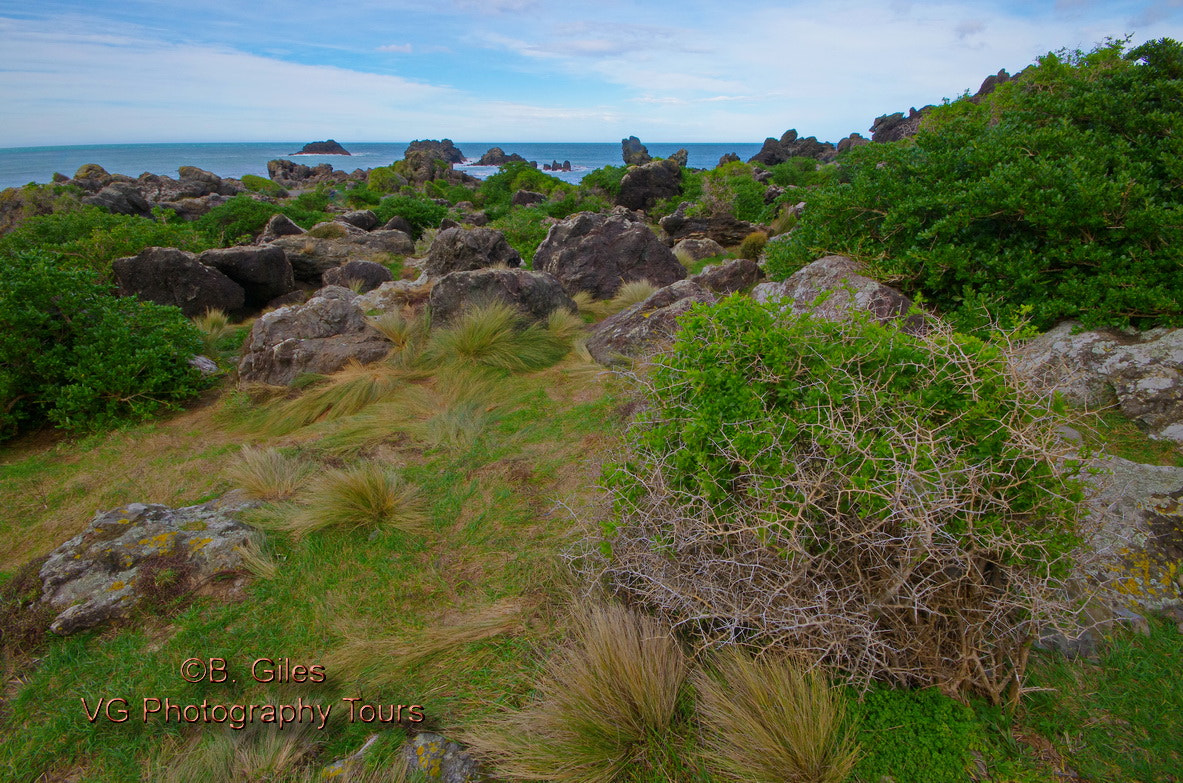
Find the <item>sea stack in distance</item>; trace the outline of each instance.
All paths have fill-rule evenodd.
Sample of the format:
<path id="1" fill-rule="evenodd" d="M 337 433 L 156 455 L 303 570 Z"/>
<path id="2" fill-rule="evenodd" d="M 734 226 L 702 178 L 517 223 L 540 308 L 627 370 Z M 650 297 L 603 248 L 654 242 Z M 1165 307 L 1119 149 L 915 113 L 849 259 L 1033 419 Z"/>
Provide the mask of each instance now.
<path id="1" fill-rule="evenodd" d="M 348 156 L 351 154 L 335 140 L 329 139 L 330 140 L 312 142 L 305 145 L 302 150 L 296 153 L 291 153 L 294 155 L 311 154 L 326 155 L 343 155 Z"/>

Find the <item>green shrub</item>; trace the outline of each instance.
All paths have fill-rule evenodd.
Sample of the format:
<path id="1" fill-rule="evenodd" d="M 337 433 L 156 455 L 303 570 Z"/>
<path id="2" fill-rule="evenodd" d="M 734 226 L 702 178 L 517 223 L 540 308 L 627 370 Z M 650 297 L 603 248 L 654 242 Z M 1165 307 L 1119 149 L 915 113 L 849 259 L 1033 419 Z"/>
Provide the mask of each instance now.
<path id="1" fill-rule="evenodd" d="M 478 190 L 479 197 L 484 210 L 494 219 L 501 217 L 510 210 L 512 195 L 519 190 L 528 190 L 552 196 L 557 193 L 566 194 L 576 189 L 575 187 L 526 163 L 520 162 L 512 162 L 501 167 L 499 172 L 483 180 Z"/>
<path id="2" fill-rule="evenodd" d="M 319 222 L 331 219 L 330 215 L 324 211 L 329 199 L 323 194 L 304 194 L 287 203 L 274 204 L 258 200 L 246 194 L 238 194 L 224 204 L 215 207 L 191 224 L 205 236 L 207 241 L 217 246 L 225 246 L 252 239 L 262 231 L 273 215 L 283 213 L 303 228 L 308 228 Z"/>
<path id="3" fill-rule="evenodd" d="M 741 243 L 738 252 L 740 258 L 748 259 L 754 261 L 758 259 L 768 241 L 768 234 L 762 231 L 756 231 L 747 235 Z"/>
<path id="4" fill-rule="evenodd" d="M 276 198 L 285 198 L 288 194 L 287 190 L 273 180 L 256 175 L 246 174 L 240 180 L 245 188 L 250 191 L 259 193 Z"/>
<path id="5" fill-rule="evenodd" d="M 385 223 L 395 216 L 401 216 L 409 222 L 414 230 L 413 238 L 418 240 L 424 229 L 437 227 L 447 214 L 448 208 L 422 196 L 395 195 L 384 198 L 374 210 L 380 222 Z"/>
<path id="6" fill-rule="evenodd" d="M 501 231 L 510 245 L 521 254 L 525 268 L 532 268 L 534 256 L 539 246 L 548 234 L 549 224 L 545 221 L 547 214 L 544 210 L 537 207 L 516 208 L 490 223 L 490 227 Z"/>
<path id="7" fill-rule="evenodd" d="M 441 198 L 454 205 L 463 201 L 472 201 L 475 197 L 475 190 L 467 186 L 450 182 L 444 179 L 438 179 L 424 184 L 424 194 L 431 198 Z"/>
<path id="8" fill-rule="evenodd" d="M 386 194 L 395 193 L 403 186 L 407 184 L 407 180 L 395 170 L 394 165 L 382 167 L 377 167 L 370 170 L 367 179 L 367 185 L 373 191 Z"/>
<path id="9" fill-rule="evenodd" d="M 5 273 L 0 280 L 0 435 L 8 438 L 19 429 L 48 421 L 62 428 L 81 430 L 107 427 L 124 419 L 143 419 L 200 391 L 208 383 L 187 362 L 202 346 L 199 330 L 175 308 L 111 296 L 89 271 L 60 265 L 52 256 L 42 253 L 2 254 Z"/>
<path id="10" fill-rule="evenodd" d="M 599 189 L 612 198 L 619 196 L 622 180 L 628 167 L 608 165 L 587 173 L 580 182 L 580 189 Z"/>
<path id="11" fill-rule="evenodd" d="M 352 209 L 369 209 L 375 207 L 379 204 L 382 197 L 380 193 L 371 189 L 365 185 L 360 184 L 356 184 L 346 190 L 344 194 L 345 203 Z"/>
<path id="12" fill-rule="evenodd" d="M 609 575 L 624 591 L 714 638 L 751 640 L 754 644 L 810 651 L 859 680 L 881 679 L 980 691 L 996 701 L 1022 672 L 1029 623 L 1063 610 L 1054 595 L 1074 546 L 1078 489 L 1047 456 L 1055 453 L 1054 417 L 1014 388 L 1001 346 L 929 325 L 921 336 L 859 317 L 843 322 L 787 317 L 777 306 L 734 295 L 715 306 L 696 307 L 683 317 L 676 345 L 654 371 L 646 425 L 637 432 L 634 455 L 609 474 L 618 514 L 605 523 Z M 961 663 L 975 656 L 990 664 L 967 672 Z"/>
<path id="13" fill-rule="evenodd" d="M 819 165 L 818 161 L 812 158 L 796 157 L 770 167 L 771 183 L 784 187 L 790 186 L 809 187 L 832 184 L 838 179 L 839 170 L 836 166 Z"/>
<path id="14" fill-rule="evenodd" d="M 853 772 L 858 780 L 879 781 L 885 776 L 911 783 L 940 783 L 970 779 L 971 749 L 981 744 L 981 729 L 971 708 L 945 696 L 935 689 L 903 690 L 878 687 L 865 694 L 861 702 L 853 703 L 851 711 L 859 720 L 858 736 L 864 752 Z"/>
<path id="15" fill-rule="evenodd" d="M 1183 244 L 1183 133 L 1183 46 L 1165 38 L 1123 54 L 1124 42 L 1110 42 L 1089 53 L 1048 54 L 1015 81 L 1002 85 L 979 104 L 962 100 L 934 109 L 912 141 L 859 146 L 844 157 L 843 174 L 849 181 L 819 190 L 791 238 L 769 255 L 768 274 L 780 280 L 823 253 L 840 252 L 863 257 L 910 295 L 918 294 L 967 329 L 1011 316 L 1030 305 L 1032 322 L 1042 329 L 1069 317 L 1091 326 L 1183 325 L 1183 276 L 1179 275 L 1178 250 Z"/>
<path id="16" fill-rule="evenodd" d="M 772 217 L 763 199 L 768 186 L 754 180 L 754 169 L 751 165 L 740 162 L 732 162 L 703 173 L 702 195 L 694 211 L 708 216 L 719 215 L 730 215 L 740 220 L 752 222 L 765 222 Z"/>

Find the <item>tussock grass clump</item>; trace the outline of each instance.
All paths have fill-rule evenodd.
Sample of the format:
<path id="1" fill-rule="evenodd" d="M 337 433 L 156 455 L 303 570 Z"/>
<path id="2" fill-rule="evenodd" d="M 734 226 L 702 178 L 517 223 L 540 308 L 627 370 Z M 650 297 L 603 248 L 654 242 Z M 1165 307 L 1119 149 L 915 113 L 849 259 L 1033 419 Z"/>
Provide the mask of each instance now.
<path id="1" fill-rule="evenodd" d="M 469 309 L 449 326 L 432 332 L 425 354 L 436 364 L 456 361 L 512 371 L 529 371 L 547 367 L 562 359 L 570 349 L 570 343 L 538 324 L 525 324 L 521 315 L 514 307 L 501 302 L 494 302 Z"/>
<path id="2" fill-rule="evenodd" d="M 749 234 L 744 238 L 739 247 L 738 252 L 739 257 L 754 261 L 758 259 L 769 239 L 768 234 L 762 231 L 756 231 Z"/>
<path id="3" fill-rule="evenodd" d="M 698 673 L 695 678 L 699 720 L 705 731 L 705 761 L 725 778 L 752 783 L 840 783 L 846 779 L 858 758 L 858 746 L 847 723 L 844 693 L 830 686 L 820 672 L 806 672 L 789 660 L 755 660 L 736 646 L 716 656 L 714 674 Z"/>
<path id="4" fill-rule="evenodd" d="M 263 449 L 247 446 L 240 451 L 239 460 L 227 470 L 227 477 L 254 499 L 270 501 L 287 499 L 293 496 L 304 486 L 312 472 L 313 466 L 295 457 L 289 456 L 274 448 Z"/>
<path id="5" fill-rule="evenodd" d="M 572 297 L 583 317 L 595 321 L 602 320 L 646 299 L 659 289 L 647 280 L 636 280 L 623 283 L 612 298 L 605 300 L 598 300 L 588 291 L 579 291 Z"/>
<path id="6" fill-rule="evenodd" d="M 660 753 L 661 738 L 669 733 L 687 673 L 687 660 L 668 631 L 652 619 L 618 606 L 593 607 L 582 612 L 576 621 L 574 647 L 552 658 L 539 689 L 541 697 L 537 703 L 475 730 L 468 740 L 491 762 L 498 774 L 508 779 L 592 783 L 609 783 L 645 761 L 652 752 Z"/>
<path id="7" fill-rule="evenodd" d="M 389 398 L 406 384 L 409 380 L 419 376 L 413 371 L 383 363 L 365 365 L 351 361 L 346 367 L 328 378 L 323 384 L 314 387 L 298 397 L 268 408 L 257 422 L 257 429 L 264 434 L 281 436 L 318 421 L 332 420 L 353 415 L 373 404 Z"/>
<path id="8" fill-rule="evenodd" d="M 228 314 L 219 308 L 208 308 L 203 315 L 194 317 L 192 320 L 201 333 L 202 350 L 205 355 L 211 357 L 216 357 L 218 353 L 218 344 L 223 338 L 232 333 L 233 329 Z"/>
<path id="9" fill-rule="evenodd" d="M 367 319 L 368 324 L 379 332 L 395 346 L 386 361 L 396 366 L 407 367 L 414 365 L 419 357 L 429 332 L 429 321 L 424 317 L 410 315 L 404 312 L 394 310 Z"/>
<path id="10" fill-rule="evenodd" d="M 147 764 L 146 779 L 162 783 L 240 783 L 244 781 L 283 780 L 306 780 L 310 777 L 300 773 L 314 748 L 306 728 L 264 729 L 254 728 L 263 724 L 247 724 L 246 730 L 230 731 L 208 737 L 201 735 L 185 744 L 167 747 Z"/>
<path id="11" fill-rule="evenodd" d="M 331 527 L 347 529 L 394 527 L 409 533 L 422 532 L 426 529 L 427 519 L 425 504 L 417 488 L 404 480 L 400 474 L 385 466 L 367 462 L 345 468 L 328 471 L 309 488 L 304 506 L 287 520 L 286 527 L 298 536 Z"/>

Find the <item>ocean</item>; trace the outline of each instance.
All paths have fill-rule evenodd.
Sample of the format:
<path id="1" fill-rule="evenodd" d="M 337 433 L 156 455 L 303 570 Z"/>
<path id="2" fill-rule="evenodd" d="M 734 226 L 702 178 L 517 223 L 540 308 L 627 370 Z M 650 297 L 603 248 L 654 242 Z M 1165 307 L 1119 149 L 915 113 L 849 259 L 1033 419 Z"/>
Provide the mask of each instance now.
<path id="1" fill-rule="evenodd" d="M 302 148 L 303 142 L 277 143 L 141 144 L 10 148 L 0 150 L 0 189 L 50 181 L 56 171 L 71 177 L 82 164 L 96 163 L 110 172 L 136 177 L 145 172 L 176 177 L 179 166 L 193 165 L 224 177 L 238 178 L 248 173 L 267 177 L 266 165 L 269 160 L 288 157 Z M 491 147 L 499 146 L 508 154 L 516 153 L 539 164 L 569 160 L 573 166 L 571 172 L 554 172 L 556 177 L 577 184 L 587 172 L 609 165 L 623 165 L 620 143 L 571 143 L 455 142 L 457 146 L 473 164 Z M 352 156 L 318 155 L 300 155 L 289 158 L 308 165 L 327 162 L 337 169 L 350 171 L 387 165 L 401 158 L 409 142 L 385 143 L 342 143 Z M 645 143 L 654 157 L 666 157 L 681 148 L 687 149 L 689 167 L 713 168 L 722 155 L 732 151 L 746 160 L 758 152 L 762 144 L 744 143 Z M 470 164 L 456 166 L 481 179 L 495 172 L 498 168 L 475 166 Z"/>

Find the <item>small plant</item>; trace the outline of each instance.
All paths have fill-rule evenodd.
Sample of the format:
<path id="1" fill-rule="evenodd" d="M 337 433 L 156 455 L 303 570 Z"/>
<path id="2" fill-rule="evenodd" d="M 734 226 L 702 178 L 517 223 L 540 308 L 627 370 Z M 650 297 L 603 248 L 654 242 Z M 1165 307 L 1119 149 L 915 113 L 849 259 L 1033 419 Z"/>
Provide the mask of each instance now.
<path id="1" fill-rule="evenodd" d="M 36 650 L 44 640 L 48 628 L 56 613 L 49 604 L 41 601 L 43 584 L 38 572 L 48 557 L 40 557 L 25 564 L 0 585 L 0 661 L 7 661 L 10 657 L 21 656 Z M 11 672 L 0 670 L 7 675 Z"/>
<path id="2" fill-rule="evenodd" d="M 469 309 L 448 326 L 432 332 L 426 352 L 427 356 L 435 362 L 460 361 L 513 371 L 534 370 L 549 366 L 560 360 L 570 349 L 570 343 L 537 324 L 526 324 L 518 310 L 500 301 Z"/>
<path id="3" fill-rule="evenodd" d="M 847 779 L 858 756 L 858 746 L 846 716 L 845 696 L 841 690 L 831 687 L 819 671 L 805 672 L 797 662 L 773 659 L 755 660 L 738 648 L 732 647 L 714 657 L 715 674 L 700 674 L 695 678 L 699 719 L 707 735 L 705 761 L 729 779 L 754 783 L 841 783 Z"/>
<path id="4" fill-rule="evenodd" d="M 981 744 L 980 727 L 971 708 L 957 702 L 934 689 L 907 690 L 876 687 L 864 695 L 861 701 L 852 705 L 852 711 L 859 719 L 858 735 L 865 753 L 853 771 L 859 780 L 878 781 L 885 775 L 897 780 L 918 783 L 944 783 L 955 780 L 966 780 L 972 759 L 971 749 Z"/>
<path id="5" fill-rule="evenodd" d="M 228 478 L 247 493 L 249 497 L 269 501 L 289 499 L 304 487 L 313 470 L 313 466 L 297 458 L 286 455 L 274 448 L 263 449 L 247 446 L 240 453 L 238 462 L 228 470 Z"/>
<path id="6" fill-rule="evenodd" d="M 508 779 L 592 783 L 607 783 L 621 779 L 625 772 L 647 762 L 670 732 L 687 672 L 687 661 L 669 632 L 654 620 L 618 606 L 586 608 L 576 619 L 573 647 L 551 659 L 539 688 L 539 701 L 472 733 L 474 746 L 491 760 L 498 773 Z"/>
<path id="7" fill-rule="evenodd" d="M 164 616 L 172 616 L 182 609 L 191 590 L 195 587 L 195 567 L 191 560 L 181 553 L 169 552 L 147 558 L 139 563 L 134 583 L 135 592 L 140 598 L 139 608 Z"/>
<path id="8" fill-rule="evenodd" d="M 300 396 L 269 407 L 256 422 L 260 431 L 273 435 L 286 434 L 318 421 L 329 421 L 356 414 L 368 406 L 388 398 L 404 386 L 408 379 L 416 376 L 416 372 L 380 362 L 367 365 L 352 362 L 323 382 L 306 391 Z"/>
<path id="9" fill-rule="evenodd" d="M 370 462 L 364 462 L 350 467 L 327 472 L 309 487 L 304 506 L 288 520 L 286 527 L 298 536 L 328 528 L 339 528 L 347 530 L 396 528 L 406 533 L 422 533 L 426 530 L 427 516 L 424 502 L 415 486 L 406 482 L 399 473 L 388 467 Z"/>
<path id="10" fill-rule="evenodd" d="M 202 350 L 204 355 L 213 358 L 218 356 L 220 342 L 235 331 L 226 312 L 216 308 L 208 308 L 204 314 L 193 318 L 193 322 L 201 332 L 202 338 Z"/>
<path id="11" fill-rule="evenodd" d="M 245 174 L 240 180 L 245 188 L 250 191 L 263 194 L 275 198 L 286 198 L 288 194 L 287 190 L 277 183 L 269 179 L 257 175 Z"/>
<path id="12" fill-rule="evenodd" d="M 762 231 L 757 231 L 749 234 L 744 238 L 739 247 L 738 251 L 739 257 L 755 261 L 759 259 L 760 255 L 768 241 L 768 234 Z"/>
<path id="13" fill-rule="evenodd" d="M 306 236 L 319 239 L 342 239 L 347 236 L 348 231 L 343 225 L 338 222 L 324 222 L 313 227 L 306 232 Z"/>

